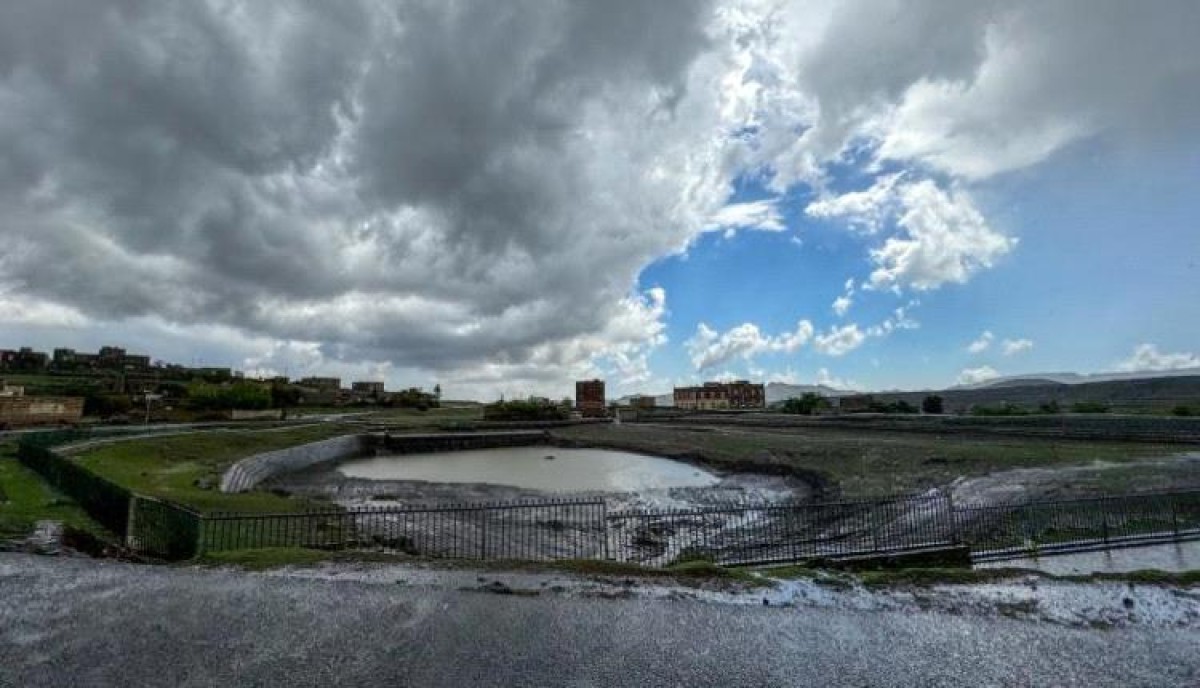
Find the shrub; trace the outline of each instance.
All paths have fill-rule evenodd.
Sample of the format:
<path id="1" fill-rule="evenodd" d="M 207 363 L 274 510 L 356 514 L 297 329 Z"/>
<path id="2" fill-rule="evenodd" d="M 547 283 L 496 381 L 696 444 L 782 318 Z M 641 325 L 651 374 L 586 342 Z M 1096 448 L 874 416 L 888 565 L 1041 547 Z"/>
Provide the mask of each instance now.
<path id="1" fill-rule="evenodd" d="M 1072 413 L 1108 413 L 1110 410 L 1110 406 L 1102 402 L 1076 402 L 1071 407 Z"/>
<path id="2" fill-rule="evenodd" d="M 921 407 L 922 412 L 928 414 L 940 414 L 944 413 L 944 403 L 942 397 L 935 395 L 929 395 L 924 398 Z"/>
<path id="3" fill-rule="evenodd" d="M 830 404 L 827 399 L 815 393 L 807 392 L 799 398 L 790 398 L 785 401 L 781 409 L 785 413 L 803 415 L 812 415 L 822 409 L 828 408 Z"/>

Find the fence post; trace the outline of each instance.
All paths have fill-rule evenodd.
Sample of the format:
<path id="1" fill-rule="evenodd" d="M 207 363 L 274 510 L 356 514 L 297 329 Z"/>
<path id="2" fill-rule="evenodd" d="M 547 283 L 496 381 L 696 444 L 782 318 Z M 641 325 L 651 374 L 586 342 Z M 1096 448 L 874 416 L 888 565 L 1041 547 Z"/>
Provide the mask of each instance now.
<path id="1" fill-rule="evenodd" d="M 481 522 L 480 531 L 481 535 L 480 540 L 480 560 L 487 560 L 487 508 L 481 508 L 479 512 L 481 515 Z"/>
<path id="2" fill-rule="evenodd" d="M 1174 496 L 1170 494 L 1167 498 L 1170 509 L 1173 535 L 1174 539 L 1179 540 L 1179 529 L 1177 513 Z"/>
<path id="3" fill-rule="evenodd" d="M 607 499 L 601 503 L 601 526 L 603 542 L 603 560 L 610 560 L 609 525 L 607 510 Z"/>
<path id="4" fill-rule="evenodd" d="M 954 503 L 953 497 L 951 493 L 946 493 L 946 506 L 949 519 L 951 545 L 960 545 L 962 539 L 958 519 L 958 513 Z"/>

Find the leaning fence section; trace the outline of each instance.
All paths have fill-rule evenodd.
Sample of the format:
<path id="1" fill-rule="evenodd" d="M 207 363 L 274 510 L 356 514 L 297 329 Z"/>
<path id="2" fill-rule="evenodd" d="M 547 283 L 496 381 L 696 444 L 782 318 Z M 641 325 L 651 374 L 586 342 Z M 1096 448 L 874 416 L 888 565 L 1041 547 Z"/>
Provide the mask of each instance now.
<path id="1" fill-rule="evenodd" d="M 268 514 L 213 514 L 204 516 L 199 546 L 205 552 L 262 547 L 299 547 L 323 549 L 367 549 L 455 559 L 514 560 L 606 559 L 607 534 L 605 501 L 596 499 L 483 504 L 379 507 Z"/>
<path id="2" fill-rule="evenodd" d="M 659 567 L 698 558 L 722 564 L 756 564 L 903 552 L 953 544 L 954 536 L 951 501 L 941 495 L 819 503 L 739 505 L 683 510 L 621 512 L 610 516 L 611 540 L 610 550 L 617 560 Z"/>
<path id="3" fill-rule="evenodd" d="M 960 539 L 971 547 L 973 557 L 980 559 L 995 559 L 1015 556 L 1150 542 L 1159 539 L 1181 539 L 1200 535 L 1200 491 L 1124 495 L 1081 499 L 980 506 L 960 506 L 955 513 Z"/>

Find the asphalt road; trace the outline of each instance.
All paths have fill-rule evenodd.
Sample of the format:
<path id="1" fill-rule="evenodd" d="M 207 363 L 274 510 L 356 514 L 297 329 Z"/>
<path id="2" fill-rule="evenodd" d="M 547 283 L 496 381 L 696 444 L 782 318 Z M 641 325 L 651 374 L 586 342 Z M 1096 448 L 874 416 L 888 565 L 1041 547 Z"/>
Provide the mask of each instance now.
<path id="1" fill-rule="evenodd" d="M 1028 686 L 1200 686 L 1200 631 L 1146 627 L 1083 629 L 990 616 L 743 606 L 690 600 L 602 599 L 550 594 L 528 597 L 391 584 L 270 577 L 226 571 L 140 567 L 87 560 L 0 554 L 0 686 L 384 685 L 389 686 Z"/>

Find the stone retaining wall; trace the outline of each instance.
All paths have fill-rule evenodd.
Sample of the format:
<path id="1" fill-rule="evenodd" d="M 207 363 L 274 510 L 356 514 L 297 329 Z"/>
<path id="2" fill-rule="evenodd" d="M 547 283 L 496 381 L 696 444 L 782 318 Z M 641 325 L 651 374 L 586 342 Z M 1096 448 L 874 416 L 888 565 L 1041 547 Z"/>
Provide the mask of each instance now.
<path id="1" fill-rule="evenodd" d="M 464 450 L 514 446 L 524 446 L 549 441 L 547 433 L 536 431 L 513 431 L 508 432 L 474 433 L 406 434 L 400 435 L 378 434 L 349 435 L 259 454 L 243 459 L 228 469 L 222 477 L 220 488 L 222 492 L 241 492 L 250 490 L 269 478 L 309 467 L 321 463 L 381 452 L 399 454 Z"/>
<path id="2" fill-rule="evenodd" d="M 220 488 L 222 492 L 243 492 L 252 489 L 264 480 L 276 475 L 301 469 L 320 463 L 355 456 L 369 450 L 370 444 L 363 435 L 347 435 L 284 449 L 258 454 L 241 460 L 228 469 L 222 477 Z"/>

